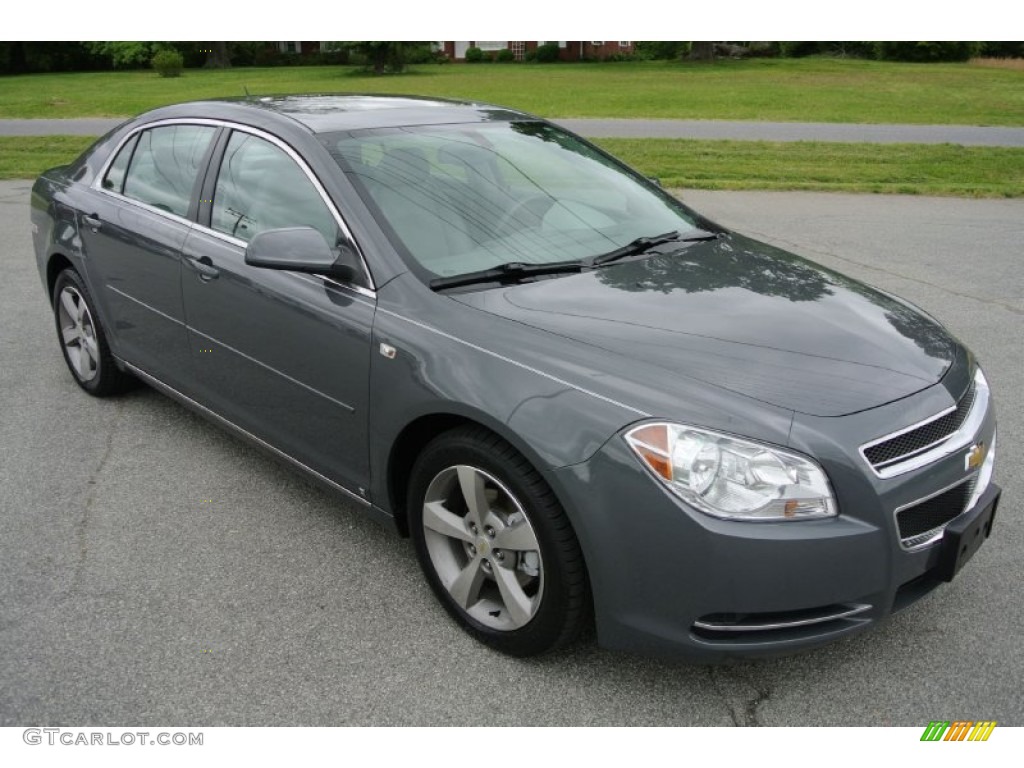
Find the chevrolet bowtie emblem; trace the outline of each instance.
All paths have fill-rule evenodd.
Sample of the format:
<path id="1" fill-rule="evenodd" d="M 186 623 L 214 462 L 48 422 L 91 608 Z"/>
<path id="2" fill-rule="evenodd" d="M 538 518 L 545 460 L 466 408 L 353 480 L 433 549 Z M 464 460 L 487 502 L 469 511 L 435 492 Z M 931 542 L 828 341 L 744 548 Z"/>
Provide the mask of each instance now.
<path id="1" fill-rule="evenodd" d="M 971 447 L 965 457 L 965 470 L 971 470 L 981 466 L 985 458 L 987 451 L 985 443 L 979 443 L 972 446 Z"/>

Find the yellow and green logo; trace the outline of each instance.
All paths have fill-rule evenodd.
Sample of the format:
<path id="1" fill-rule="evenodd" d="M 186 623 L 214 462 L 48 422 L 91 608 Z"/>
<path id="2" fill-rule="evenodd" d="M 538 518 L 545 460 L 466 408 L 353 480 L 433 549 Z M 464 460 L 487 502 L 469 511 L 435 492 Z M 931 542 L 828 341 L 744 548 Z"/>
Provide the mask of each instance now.
<path id="1" fill-rule="evenodd" d="M 920 741 L 987 741 L 997 724 L 997 721 L 956 721 L 952 722 L 946 721 L 930 721 L 921 737 Z"/>

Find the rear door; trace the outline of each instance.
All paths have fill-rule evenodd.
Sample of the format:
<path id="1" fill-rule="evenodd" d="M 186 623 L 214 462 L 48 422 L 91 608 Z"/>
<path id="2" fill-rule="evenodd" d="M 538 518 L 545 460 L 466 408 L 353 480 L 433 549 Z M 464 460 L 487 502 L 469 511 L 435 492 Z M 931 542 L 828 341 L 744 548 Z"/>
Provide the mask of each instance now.
<path id="1" fill-rule="evenodd" d="M 191 226 L 190 217 L 196 209 L 199 185 L 218 129 L 212 125 L 175 124 L 152 127 L 135 134 L 124 144 L 89 195 L 89 207 L 80 213 L 80 225 L 90 282 L 100 293 L 119 356 L 178 389 L 186 385 L 189 357 L 180 282 L 181 252 Z"/>
<path id="2" fill-rule="evenodd" d="M 244 262 L 246 244 L 257 232 L 283 227 L 310 226 L 319 231 L 331 247 L 337 244 L 343 225 L 315 176 L 292 149 L 273 137 L 235 130 L 213 160 L 197 225 L 185 244 L 182 286 L 194 374 L 201 400 L 226 418 L 324 476 L 363 496 L 369 485 L 367 442 L 370 339 L 376 302 L 365 275 L 351 285 L 314 275 L 252 267 Z"/>

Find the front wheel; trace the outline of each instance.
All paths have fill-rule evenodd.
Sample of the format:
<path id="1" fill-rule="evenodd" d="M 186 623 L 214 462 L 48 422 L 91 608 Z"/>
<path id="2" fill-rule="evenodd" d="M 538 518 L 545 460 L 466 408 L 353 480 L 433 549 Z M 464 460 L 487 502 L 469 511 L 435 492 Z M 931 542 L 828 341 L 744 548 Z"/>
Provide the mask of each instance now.
<path id="1" fill-rule="evenodd" d="M 573 641 L 589 616 L 590 596 L 582 554 L 572 528 L 556 498 L 535 469 L 512 446 L 481 427 L 465 427 L 441 435 L 426 447 L 414 466 L 410 483 L 409 510 L 410 528 L 420 563 L 434 592 L 451 615 L 473 636 L 494 648 L 518 657 L 540 654 Z"/>

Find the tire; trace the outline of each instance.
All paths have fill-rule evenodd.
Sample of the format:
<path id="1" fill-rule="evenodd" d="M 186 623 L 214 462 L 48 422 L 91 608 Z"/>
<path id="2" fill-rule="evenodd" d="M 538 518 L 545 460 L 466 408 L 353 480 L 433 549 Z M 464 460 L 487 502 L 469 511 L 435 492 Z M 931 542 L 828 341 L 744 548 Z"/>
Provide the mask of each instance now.
<path id="1" fill-rule="evenodd" d="M 508 443 L 482 427 L 466 426 L 441 434 L 426 446 L 414 464 L 410 478 L 408 518 L 417 556 L 430 586 L 448 612 L 476 639 L 506 654 L 523 657 L 541 654 L 572 643 L 589 620 L 591 611 L 590 591 L 582 553 L 569 521 L 550 488 L 529 462 Z"/>
<path id="2" fill-rule="evenodd" d="M 121 393 L 135 382 L 129 375 L 120 370 L 110 352 L 105 333 L 91 296 L 81 276 L 72 268 L 67 268 L 58 275 L 54 285 L 53 307 L 58 338 L 65 361 L 76 383 L 89 394 L 99 398 Z"/>

